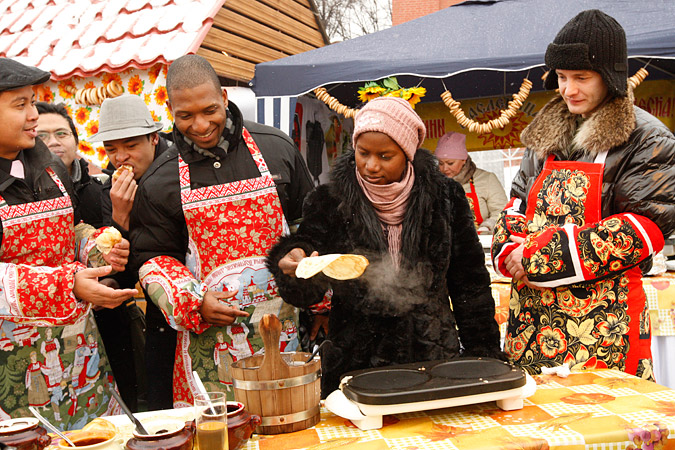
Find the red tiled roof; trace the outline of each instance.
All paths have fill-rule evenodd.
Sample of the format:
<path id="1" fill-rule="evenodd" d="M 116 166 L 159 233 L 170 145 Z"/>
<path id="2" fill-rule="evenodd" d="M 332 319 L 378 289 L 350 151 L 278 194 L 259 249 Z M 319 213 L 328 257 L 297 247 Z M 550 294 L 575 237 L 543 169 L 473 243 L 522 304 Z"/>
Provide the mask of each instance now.
<path id="1" fill-rule="evenodd" d="M 223 5 L 226 0 L 0 0 L 0 56 L 9 57 L 51 72 L 53 80 L 67 79 L 75 75 L 85 77 L 102 72 L 119 72 L 129 68 L 145 69 L 159 62 L 167 64 L 187 53 L 196 52 L 213 23 L 213 18 Z"/>

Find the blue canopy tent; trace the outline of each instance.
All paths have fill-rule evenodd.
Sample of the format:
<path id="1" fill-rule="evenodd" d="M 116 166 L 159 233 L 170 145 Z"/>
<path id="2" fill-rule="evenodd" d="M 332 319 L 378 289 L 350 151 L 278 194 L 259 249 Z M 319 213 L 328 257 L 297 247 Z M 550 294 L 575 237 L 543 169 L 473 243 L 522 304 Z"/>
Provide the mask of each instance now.
<path id="1" fill-rule="evenodd" d="M 409 87 L 420 84 L 428 90 L 423 101 L 440 101 L 439 96 L 447 87 L 456 99 L 483 97 L 516 93 L 525 75 L 535 84 L 533 90 L 544 90 L 540 79 L 544 72 L 544 55 L 546 48 L 560 28 L 580 11 L 588 9 L 600 9 L 618 20 L 627 33 L 630 66 L 629 76 L 645 65 L 650 73 L 649 79 L 675 79 L 675 0 L 469 0 L 437 12 L 375 33 L 277 60 L 256 65 L 252 88 L 258 98 L 258 121 L 279 126 L 279 117 L 292 112 L 292 105 L 286 105 L 287 101 L 322 86 L 343 103 L 352 107 L 358 104 L 357 89 L 367 81 L 397 76 L 402 86 Z"/>

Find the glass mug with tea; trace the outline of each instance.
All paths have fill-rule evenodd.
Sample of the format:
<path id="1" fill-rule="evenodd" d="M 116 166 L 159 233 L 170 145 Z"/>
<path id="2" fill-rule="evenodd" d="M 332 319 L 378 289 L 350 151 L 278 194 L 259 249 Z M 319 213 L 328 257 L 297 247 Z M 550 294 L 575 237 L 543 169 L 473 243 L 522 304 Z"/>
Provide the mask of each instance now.
<path id="1" fill-rule="evenodd" d="M 228 450 L 227 418 L 227 406 L 225 394 L 220 392 L 211 392 L 203 394 L 197 394 L 194 399 L 196 430 L 196 450 Z"/>

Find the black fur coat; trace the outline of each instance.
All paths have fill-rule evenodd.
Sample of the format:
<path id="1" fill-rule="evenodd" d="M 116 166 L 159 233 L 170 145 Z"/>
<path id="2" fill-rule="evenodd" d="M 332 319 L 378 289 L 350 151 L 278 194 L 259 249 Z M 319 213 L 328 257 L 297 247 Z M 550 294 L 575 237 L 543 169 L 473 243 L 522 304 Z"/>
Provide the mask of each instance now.
<path id="1" fill-rule="evenodd" d="M 327 289 L 333 288 L 328 337 L 334 345 L 322 352 L 323 370 L 322 388 L 324 397 L 339 386 L 340 375 L 352 370 L 420 361 L 454 358 L 460 354 L 460 340 L 466 355 L 501 357 L 498 326 L 494 318 L 494 303 L 491 293 L 489 276 L 484 264 L 484 253 L 478 239 L 463 188 L 438 170 L 432 154 L 425 150 L 418 150 L 414 161 L 415 179 L 402 229 L 401 268 L 396 272 L 389 256 L 383 227 L 356 180 L 354 153 L 344 154 L 334 164 L 331 183 L 317 187 L 306 199 L 303 209 L 303 221 L 295 235 L 282 238 L 269 254 L 268 265 L 276 280 L 284 300 L 298 307 L 307 307 L 320 301 Z M 278 261 L 297 246 L 309 254 L 315 250 L 320 254 L 353 253 L 365 255 L 371 263 L 361 278 L 347 281 L 332 280 L 321 274 L 306 280 L 286 276 L 278 269 Z M 452 298 L 452 308 L 447 296 Z"/>

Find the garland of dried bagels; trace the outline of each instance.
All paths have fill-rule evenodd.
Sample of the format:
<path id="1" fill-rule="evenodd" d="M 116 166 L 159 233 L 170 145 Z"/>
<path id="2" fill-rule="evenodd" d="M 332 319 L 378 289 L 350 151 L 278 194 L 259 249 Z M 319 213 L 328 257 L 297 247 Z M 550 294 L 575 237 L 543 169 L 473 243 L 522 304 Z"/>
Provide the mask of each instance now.
<path id="1" fill-rule="evenodd" d="M 648 72 L 645 68 L 640 68 L 634 75 L 628 78 L 628 87 L 633 90 L 642 83 L 649 73 Z"/>
<path id="2" fill-rule="evenodd" d="M 356 109 L 350 108 L 342 104 L 335 98 L 330 95 L 325 88 L 320 87 L 313 90 L 318 99 L 324 102 L 330 108 L 339 114 L 349 118 L 354 118 L 358 110 Z"/>
<path id="3" fill-rule="evenodd" d="M 66 87 L 65 89 L 72 94 L 75 103 L 89 106 L 96 105 L 100 106 L 105 99 L 119 96 L 124 93 L 124 87 L 118 82 L 114 80 L 103 86 L 92 88 L 85 88 L 77 89 L 71 86 Z"/>
<path id="4" fill-rule="evenodd" d="M 501 110 L 498 118 L 482 123 L 476 121 L 467 117 L 461 107 L 461 103 L 453 99 L 450 91 L 446 89 L 440 96 L 444 104 L 448 107 L 450 112 L 456 119 L 459 124 L 473 133 L 483 134 L 488 133 L 495 128 L 504 128 L 516 114 L 527 98 L 532 87 L 532 82 L 525 77 L 518 92 L 512 96 L 513 100 L 509 101 L 507 109 Z"/>
<path id="5" fill-rule="evenodd" d="M 512 96 L 513 100 L 509 101 L 507 109 L 501 110 L 498 118 L 482 123 L 476 121 L 467 117 L 461 107 L 461 103 L 453 99 L 451 93 L 446 89 L 440 96 L 443 102 L 449 109 L 451 114 L 456 118 L 459 125 L 467 129 L 471 132 L 482 134 L 488 133 L 496 128 L 504 129 L 523 104 L 529 95 L 533 83 L 525 77 L 518 92 Z M 313 89 L 317 98 L 327 104 L 329 108 L 346 117 L 353 118 L 358 110 L 346 106 L 342 104 L 334 97 L 332 97 L 324 87 Z M 628 79 L 628 85 L 630 89 L 635 89 L 648 75 L 646 68 L 640 68 L 633 76 Z"/>

